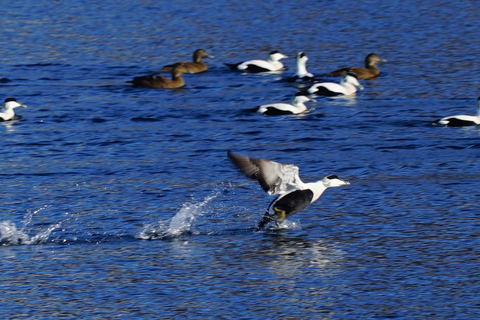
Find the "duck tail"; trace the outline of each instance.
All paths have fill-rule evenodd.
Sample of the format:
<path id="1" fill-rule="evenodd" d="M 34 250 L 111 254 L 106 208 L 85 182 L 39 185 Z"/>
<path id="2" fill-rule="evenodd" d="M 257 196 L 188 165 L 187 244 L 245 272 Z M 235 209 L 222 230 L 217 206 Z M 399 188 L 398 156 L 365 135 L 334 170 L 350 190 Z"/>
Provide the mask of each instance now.
<path id="1" fill-rule="evenodd" d="M 238 65 L 242 64 L 241 63 L 240 61 L 240 63 L 236 63 L 232 64 L 228 63 L 224 63 L 224 65 L 228 67 L 232 70 L 237 70 Z"/>

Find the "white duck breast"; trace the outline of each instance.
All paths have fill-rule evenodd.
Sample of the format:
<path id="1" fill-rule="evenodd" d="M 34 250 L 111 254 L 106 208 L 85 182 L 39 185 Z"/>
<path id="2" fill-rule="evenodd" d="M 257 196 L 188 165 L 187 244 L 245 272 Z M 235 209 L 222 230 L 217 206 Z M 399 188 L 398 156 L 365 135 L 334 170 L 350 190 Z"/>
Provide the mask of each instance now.
<path id="1" fill-rule="evenodd" d="M 281 103 L 277 103 L 262 105 L 257 108 L 256 112 L 267 115 L 279 115 L 298 114 L 307 112 L 308 110 L 304 103 L 308 101 L 315 101 L 306 95 L 302 93 L 297 93 L 292 103 L 293 104 Z"/>
<path id="2" fill-rule="evenodd" d="M 333 175 L 328 176 L 319 181 L 312 183 L 303 183 L 299 176 L 299 169 L 296 165 L 280 163 L 268 160 L 251 158 L 230 152 L 228 152 L 229 159 L 249 178 L 256 180 L 269 195 L 279 195 L 269 206 L 257 229 L 263 229 L 270 221 L 275 221 L 278 227 L 281 222 L 290 216 L 301 211 L 307 206 L 318 199 L 327 188 L 351 184 Z"/>
<path id="3" fill-rule="evenodd" d="M 237 69 L 242 71 L 246 71 L 254 73 L 278 71 L 283 69 L 283 64 L 279 60 L 283 59 L 288 57 L 277 51 L 271 52 L 267 61 L 263 60 L 252 60 L 234 64 L 225 64 L 232 69 Z"/>
<path id="4" fill-rule="evenodd" d="M 357 91 L 357 87 L 362 90 L 363 88 L 358 81 L 354 74 L 348 74 L 343 76 L 341 80 L 340 84 L 331 82 L 319 83 L 312 86 L 307 90 L 311 94 L 333 97 L 335 96 L 350 95 L 354 95 Z"/>
<path id="5" fill-rule="evenodd" d="M 19 102 L 14 98 L 7 98 L 5 101 L 3 106 L 0 111 L 0 121 L 4 121 L 11 120 L 16 118 L 15 114 L 14 109 L 15 108 L 19 107 L 26 108 L 27 106 Z"/>
<path id="6" fill-rule="evenodd" d="M 301 81 L 312 82 L 315 80 L 313 74 L 312 74 L 307 71 L 306 64 L 307 60 L 308 62 L 308 57 L 306 56 L 304 52 L 299 52 L 296 57 L 297 73 L 288 79 L 287 80 L 287 81 L 292 82 Z"/>
<path id="7" fill-rule="evenodd" d="M 433 123 L 437 124 L 453 127 L 467 126 L 480 125 L 480 96 L 477 100 L 477 114 L 476 116 L 466 115 L 456 115 L 442 118 Z"/>

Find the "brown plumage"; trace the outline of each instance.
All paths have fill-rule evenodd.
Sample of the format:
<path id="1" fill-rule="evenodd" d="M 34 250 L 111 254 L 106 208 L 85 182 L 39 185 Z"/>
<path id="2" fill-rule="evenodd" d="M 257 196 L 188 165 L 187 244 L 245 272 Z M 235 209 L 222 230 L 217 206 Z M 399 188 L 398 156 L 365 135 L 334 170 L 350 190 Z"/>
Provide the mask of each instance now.
<path id="1" fill-rule="evenodd" d="M 350 72 L 356 74 L 358 79 L 370 79 L 376 77 L 380 74 L 380 71 L 376 65 L 379 62 L 383 62 L 387 61 L 378 57 L 378 55 L 372 53 L 367 55 L 365 59 L 365 68 L 359 67 L 351 67 L 339 69 L 324 75 L 329 76 L 342 76 Z"/>
<path id="2" fill-rule="evenodd" d="M 162 88 L 167 89 L 174 89 L 178 88 L 183 87 L 185 83 L 182 74 L 187 73 L 187 70 L 181 66 L 174 67 L 171 72 L 172 80 L 162 76 L 151 75 L 136 77 L 131 81 L 134 87 L 146 87 L 158 89 Z"/>
<path id="3" fill-rule="evenodd" d="M 197 49 L 193 54 L 193 62 L 189 62 L 183 61 L 168 65 L 164 66 L 161 70 L 154 70 L 157 72 L 170 72 L 174 67 L 181 66 L 185 68 L 189 73 L 198 73 L 203 72 L 207 70 L 207 65 L 201 58 L 213 58 L 213 56 L 207 54 L 205 50 L 201 49 Z"/>

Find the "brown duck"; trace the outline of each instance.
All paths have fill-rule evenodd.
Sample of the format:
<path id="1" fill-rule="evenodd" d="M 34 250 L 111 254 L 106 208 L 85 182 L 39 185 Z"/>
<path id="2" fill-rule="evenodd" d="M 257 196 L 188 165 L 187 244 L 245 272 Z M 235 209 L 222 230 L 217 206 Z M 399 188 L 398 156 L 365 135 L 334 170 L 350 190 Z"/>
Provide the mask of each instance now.
<path id="1" fill-rule="evenodd" d="M 350 72 L 356 74 L 358 79 L 369 79 L 377 77 L 380 73 L 380 71 L 376 65 L 376 63 L 381 62 L 386 62 L 386 60 L 382 59 L 377 55 L 373 53 L 370 54 L 365 57 L 365 68 L 359 67 L 350 67 L 339 69 L 329 73 L 324 74 L 327 76 L 341 76 L 346 74 Z"/>
<path id="2" fill-rule="evenodd" d="M 151 75 L 136 77 L 131 81 L 134 87 L 146 87 L 158 89 L 162 88 L 167 89 L 174 89 L 179 88 L 184 86 L 185 84 L 182 74 L 189 72 L 182 66 L 177 66 L 172 69 L 171 74 L 173 79 L 169 79 L 166 77 L 155 75 Z"/>
<path id="3" fill-rule="evenodd" d="M 206 53 L 206 51 L 202 49 L 197 49 L 193 54 L 193 62 L 189 62 L 183 61 L 168 65 L 164 66 L 161 70 L 154 70 L 157 72 L 171 72 L 172 69 L 177 66 L 182 66 L 190 73 L 198 73 L 203 72 L 207 70 L 207 65 L 201 58 L 214 58 L 214 57 Z"/>

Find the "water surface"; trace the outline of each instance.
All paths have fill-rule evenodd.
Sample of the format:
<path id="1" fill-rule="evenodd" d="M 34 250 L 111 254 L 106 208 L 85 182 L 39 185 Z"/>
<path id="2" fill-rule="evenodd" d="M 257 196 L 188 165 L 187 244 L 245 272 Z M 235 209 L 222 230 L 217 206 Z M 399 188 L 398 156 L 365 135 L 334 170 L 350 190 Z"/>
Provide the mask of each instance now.
<path id="1" fill-rule="evenodd" d="M 0 274 L 0 314 L 6 319 L 152 319 L 476 319 L 480 314 L 479 294 L 479 128 L 436 128 L 431 121 L 443 116 L 475 113 L 480 84 L 478 3 L 471 1 L 320 1 L 316 3 L 301 1 L 158 2 L 147 1 L 93 2 L 8 1 L 3 4 L 2 53 L 0 60 L 2 99 L 13 96 L 30 107 L 17 111 L 22 119 L 0 124 L 3 147 L 1 153 Z M 319 201 L 287 220 L 282 230 L 254 231 L 271 199 L 253 182 L 248 182 L 226 158 L 227 150 L 299 165 L 302 178 L 310 182 L 335 173 L 352 185 L 327 191 Z M 304 116 L 265 117 L 245 111 L 266 102 L 290 101 L 298 89 L 281 80 L 295 72 L 294 56 L 301 50 L 309 56 L 308 70 L 316 75 L 350 65 L 362 65 L 366 54 L 373 52 L 389 61 L 382 65 L 379 79 L 361 81 L 365 89 L 350 101 L 318 98 L 313 111 Z M 127 81 L 175 61 L 189 59 L 196 48 L 203 48 L 216 57 L 207 61 L 210 70 L 202 74 L 185 74 L 186 87 L 178 90 L 154 90 L 130 87 Z M 274 49 L 291 57 L 284 61 L 289 70 L 276 74 L 245 74 L 232 72 L 222 64 L 264 58 Z"/>

